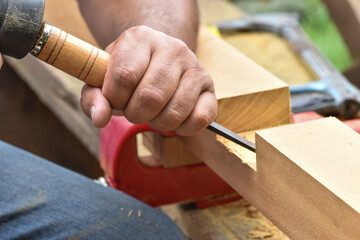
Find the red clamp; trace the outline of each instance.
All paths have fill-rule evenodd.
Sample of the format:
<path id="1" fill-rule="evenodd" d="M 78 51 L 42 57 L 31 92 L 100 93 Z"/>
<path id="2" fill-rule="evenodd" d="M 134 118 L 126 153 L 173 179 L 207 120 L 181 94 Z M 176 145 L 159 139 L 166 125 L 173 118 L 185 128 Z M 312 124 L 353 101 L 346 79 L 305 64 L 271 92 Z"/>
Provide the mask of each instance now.
<path id="1" fill-rule="evenodd" d="M 113 117 L 107 127 L 102 130 L 101 137 L 100 157 L 101 165 L 105 173 L 106 178 L 111 187 L 122 191 L 152 206 L 156 206 L 199 199 L 211 196 L 216 196 L 235 192 L 233 189 L 204 164 L 200 164 L 192 166 L 187 166 L 174 168 L 152 167 L 147 167 L 140 162 L 137 153 L 136 134 L 149 131 L 158 132 L 152 128 L 147 124 L 135 125 L 129 122 L 123 117 Z M 167 136 L 172 133 L 161 133 Z"/>

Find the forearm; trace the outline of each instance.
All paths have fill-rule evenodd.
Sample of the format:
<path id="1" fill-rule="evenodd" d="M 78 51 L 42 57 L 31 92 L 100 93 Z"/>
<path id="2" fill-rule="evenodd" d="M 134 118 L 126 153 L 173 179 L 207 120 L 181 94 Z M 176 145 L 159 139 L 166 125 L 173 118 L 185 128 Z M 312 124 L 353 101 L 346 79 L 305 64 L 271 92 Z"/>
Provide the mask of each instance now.
<path id="1" fill-rule="evenodd" d="M 78 0 L 81 11 L 93 34 L 102 47 L 105 47 L 118 38 L 121 33 L 134 26 L 145 25 L 179 39 L 183 41 L 188 45 L 190 49 L 195 50 L 198 26 L 198 16 L 196 0 Z"/>

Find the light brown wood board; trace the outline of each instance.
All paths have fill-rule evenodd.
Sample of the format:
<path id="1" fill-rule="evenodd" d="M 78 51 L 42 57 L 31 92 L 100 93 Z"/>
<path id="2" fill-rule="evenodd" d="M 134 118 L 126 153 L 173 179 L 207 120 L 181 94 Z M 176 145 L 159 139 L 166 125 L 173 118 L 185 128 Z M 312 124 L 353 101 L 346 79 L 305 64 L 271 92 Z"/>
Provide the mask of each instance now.
<path id="1" fill-rule="evenodd" d="M 360 168 L 360 135 L 335 118 L 328 118 L 311 122 L 274 128 L 257 132 L 256 141 L 257 151 L 256 155 L 255 166 L 251 166 L 229 151 L 227 147 L 216 140 L 215 136 L 206 130 L 197 136 L 189 138 L 182 138 L 184 145 L 190 149 L 240 194 L 248 200 L 287 235 L 292 239 L 360 239 L 360 180 L 359 176 Z"/>

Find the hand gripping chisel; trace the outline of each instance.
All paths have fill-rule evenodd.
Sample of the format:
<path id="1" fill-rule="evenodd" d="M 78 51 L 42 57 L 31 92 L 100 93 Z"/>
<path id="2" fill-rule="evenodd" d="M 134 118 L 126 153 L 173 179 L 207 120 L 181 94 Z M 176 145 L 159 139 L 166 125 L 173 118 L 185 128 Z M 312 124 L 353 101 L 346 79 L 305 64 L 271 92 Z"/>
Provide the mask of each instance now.
<path id="1" fill-rule="evenodd" d="M 67 33 L 55 27 L 43 22 L 44 8 L 45 3 L 44 0 L 0 0 L 0 52 L 5 55 L 20 59 L 26 56 L 29 52 L 36 57 L 45 62 L 83 81 L 89 85 L 96 87 L 102 86 L 108 63 L 110 57 L 109 54 Z M 255 152 L 255 145 L 227 129 L 213 122 L 208 128 L 210 130 Z"/>

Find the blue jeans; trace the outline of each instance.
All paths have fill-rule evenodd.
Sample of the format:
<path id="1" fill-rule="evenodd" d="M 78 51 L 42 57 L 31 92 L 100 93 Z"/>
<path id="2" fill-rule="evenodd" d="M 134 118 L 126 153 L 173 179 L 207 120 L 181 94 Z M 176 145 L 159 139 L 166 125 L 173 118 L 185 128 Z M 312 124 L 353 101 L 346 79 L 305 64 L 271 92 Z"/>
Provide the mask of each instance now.
<path id="1" fill-rule="evenodd" d="M 123 193 L 100 185 L 85 177 L 55 165 L 31 154 L 4 143 L 0 141 L 0 239 L 127 239 L 148 240 L 159 239 L 183 239 L 182 234 L 176 226 L 166 215 Z"/>

